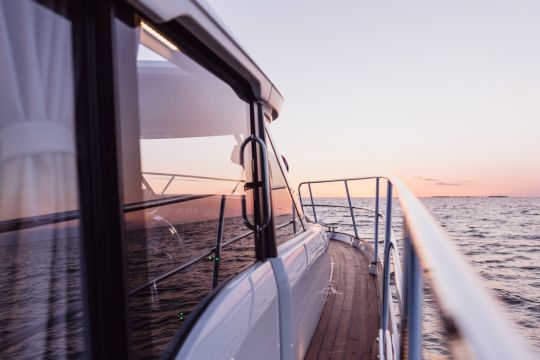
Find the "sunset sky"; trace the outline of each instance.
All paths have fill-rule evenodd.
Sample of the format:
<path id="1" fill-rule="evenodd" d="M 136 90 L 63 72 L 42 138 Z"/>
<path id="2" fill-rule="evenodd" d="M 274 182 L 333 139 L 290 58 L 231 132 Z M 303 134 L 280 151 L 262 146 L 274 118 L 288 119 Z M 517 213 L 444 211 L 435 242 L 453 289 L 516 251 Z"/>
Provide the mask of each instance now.
<path id="1" fill-rule="evenodd" d="M 540 196 L 540 0 L 477 1 L 464 0 L 444 1 L 290 1 L 210 0 L 210 5 L 248 52 L 284 94 L 285 102 L 281 115 L 273 125 L 273 133 L 279 149 L 288 158 L 293 182 L 316 179 L 371 175 L 394 175 L 403 179 L 417 195 L 495 195 Z"/>

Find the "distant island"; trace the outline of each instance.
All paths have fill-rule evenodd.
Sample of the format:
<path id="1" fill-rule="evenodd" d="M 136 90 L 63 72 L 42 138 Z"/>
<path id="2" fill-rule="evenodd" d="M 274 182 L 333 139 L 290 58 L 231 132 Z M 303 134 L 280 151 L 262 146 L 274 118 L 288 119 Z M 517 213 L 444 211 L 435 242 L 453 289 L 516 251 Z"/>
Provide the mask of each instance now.
<path id="1" fill-rule="evenodd" d="M 433 196 L 424 196 L 422 197 L 437 198 L 480 198 L 507 198 L 510 196 L 504 195 L 489 195 L 485 196 L 479 195 L 435 195 Z"/>

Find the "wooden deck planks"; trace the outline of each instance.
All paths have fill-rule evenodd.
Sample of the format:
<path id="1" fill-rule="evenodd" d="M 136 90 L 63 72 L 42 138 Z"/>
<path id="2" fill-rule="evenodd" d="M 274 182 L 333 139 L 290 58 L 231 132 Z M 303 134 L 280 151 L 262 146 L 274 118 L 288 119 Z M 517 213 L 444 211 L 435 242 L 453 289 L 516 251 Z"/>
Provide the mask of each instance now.
<path id="1" fill-rule="evenodd" d="M 330 241 L 330 255 L 334 264 L 332 280 L 332 288 L 328 295 L 317 329 L 313 337 L 305 358 L 310 360 L 319 359 L 377 359 L 374 352 L 379 325 L 378 300 L 376 278 L 370 275 L 368 271 L 370 260 L 359 250 L 343 242 L 337 241 Z"/>
<path id="2" fill-rule="evenodd" d="M 336 316 L 334 317 L 330 317 L 321 346 L 320 353 L 329 355 L 333 352 L 335 339 L 338 328 L 340 317 Z M 346 276 L 346 271 L 344 266 L 339 267 L 339 277 L 335 283 L 335 291 L 333 305 L 330 311 L 331 313 L 338 314 L 342 311 L 344 300 L 344 292 Z M 346 262 L 345 257 L 346 257 L 344 252 L 336 253 L 336 259 L 333 259 L 335 263 L 343 264 Z M 327 359 L 330 357 L 319 357 L 322 359 Z M 334 274 L 336 270 L 336 265 L 334 265 Z"/>

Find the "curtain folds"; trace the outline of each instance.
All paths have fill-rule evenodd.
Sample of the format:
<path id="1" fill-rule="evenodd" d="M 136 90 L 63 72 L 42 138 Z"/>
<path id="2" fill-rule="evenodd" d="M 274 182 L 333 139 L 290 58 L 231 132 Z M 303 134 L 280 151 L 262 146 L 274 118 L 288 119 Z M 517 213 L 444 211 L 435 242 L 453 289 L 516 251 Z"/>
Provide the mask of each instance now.
<path id="1" fill-rule="evenodd" d="M 78 209 L 76 161 L 74 134 L 74 96 L 71 25 L 68 19 L 31 0 L 5 0 L 0 2 L 0 221 L 11 220 Z M 78 224 L 73 221 L 23 230 L 0 233 L 0 286 L 2 293 L 0 302 L 0 358 L 61 358 L 80 355 L 83 351 Z"/>
<path id="2" fill-rule="evenodd" d="M 2 74 L 0 85 L 0 220 L 19 218 L 76 209 L 77 203 L 74 131 L 74 108 L 73 75 L 70 24 L 68 20 L 29 0 L 17 1 L 0 2 L 0 67 Z"/>

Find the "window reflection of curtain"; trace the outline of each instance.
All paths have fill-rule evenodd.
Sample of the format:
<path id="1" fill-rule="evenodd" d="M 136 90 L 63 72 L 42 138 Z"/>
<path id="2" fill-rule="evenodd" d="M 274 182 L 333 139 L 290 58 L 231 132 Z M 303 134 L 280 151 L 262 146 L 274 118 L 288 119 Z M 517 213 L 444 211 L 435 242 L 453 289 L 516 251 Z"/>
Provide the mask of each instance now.
<path id="1" fill-rule="evenodd" d="M 67 19 L 45 7 L 29 0 L 0 1 L 0 221 L 77 209 L 77 190 L 74 136 L 74 100 L 71 40 L 71 25 Z M 80 307 L 79 252 L 75 224 L 59 224 L 34 229 L 0 234 L 0 286 L 4 289 L 0 302 L 0 326 L 2 334 L 0 341 L 0 354 L 19 357 L 64 357 L 68 348 L 82 350 L 82 340 L 73 340 L 78 328 L 76 324 Z M 78 315 L 69 317 L 64 314 L 70 311 Z M 19 337 L 17 345 L 9 344 Z"/>
<path id="2" fill-rule="evenodd" d="M 2 1 L 0 21 L 0 67 L 2 74 L 0 84 L 0 187 L 0 219 L 24 217 L 75 209 L 77 201 L 73 127 L 74 111 L 70 22 L 49 10 L 28 0 L 18 1 Z"/>

